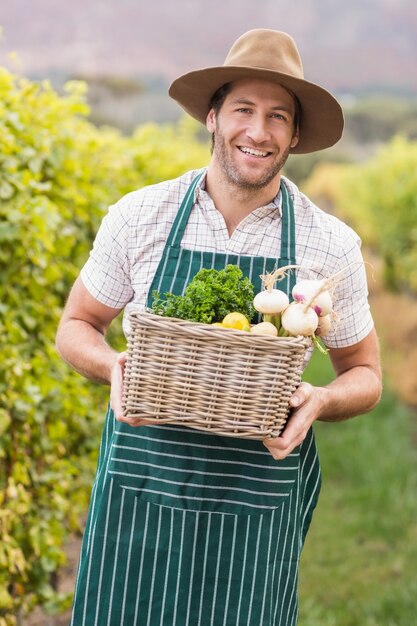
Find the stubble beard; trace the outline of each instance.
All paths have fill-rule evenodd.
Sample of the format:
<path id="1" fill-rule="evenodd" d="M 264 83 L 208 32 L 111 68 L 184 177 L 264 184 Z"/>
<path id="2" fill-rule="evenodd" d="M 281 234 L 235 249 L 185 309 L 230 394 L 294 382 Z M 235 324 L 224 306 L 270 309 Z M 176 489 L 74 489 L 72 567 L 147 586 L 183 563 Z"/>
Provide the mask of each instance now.
<path id="1" fill-rule="evenodd" d="M 284 151 L 280 159 L 272 164 L 269 170 L 265 170 L 265 172 L 256 179 L 250 178 L 240 171 L 233 161 L 228 152 L 226 142 L 221 133 L 215 132 L 212 136 L 212 152 L 214 153 L 222 171 L 228 181 L 232 185 L 248 192 L 255 192 L 267 187 L 283 168 L 289 156 L 290 146 Z"/>

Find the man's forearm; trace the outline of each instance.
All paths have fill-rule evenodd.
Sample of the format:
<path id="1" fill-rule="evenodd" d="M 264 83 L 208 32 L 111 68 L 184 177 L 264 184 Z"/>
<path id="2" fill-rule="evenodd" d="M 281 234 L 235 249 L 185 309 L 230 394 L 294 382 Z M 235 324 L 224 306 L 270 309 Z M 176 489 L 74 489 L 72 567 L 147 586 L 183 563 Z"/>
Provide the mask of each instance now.
<path id="1" fill-rule="evenodd" d="M 57 333 L 56 342 L 57 349 L 62 358 L 66 362 L 75 370 L 84 376 L 99 383 L 110 384 L 111 376 L 111 372 L 116 362 L 118 353 L 109 346 L 106 342 L 103 334 L 89 323 L 82 320 L 70 319 L 60 325 Z"/>
<path id="2" fill-rule="evenodd" d="M 318 420 L 332 422 L 341 421 L 370 411 L 380 400 L 382 388 L 380 374 L 367 366 L 358 366 L 341 374 L 333 381 L 322 389 L 323 393 L 323 406 L 318 418 Z"/>

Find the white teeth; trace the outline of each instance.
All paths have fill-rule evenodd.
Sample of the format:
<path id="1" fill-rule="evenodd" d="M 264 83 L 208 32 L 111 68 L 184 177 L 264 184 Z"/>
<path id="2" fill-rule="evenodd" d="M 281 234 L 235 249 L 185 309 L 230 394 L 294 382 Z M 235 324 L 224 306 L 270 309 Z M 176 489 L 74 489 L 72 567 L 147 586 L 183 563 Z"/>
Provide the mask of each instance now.
<path id="1" fill-rule="evenodd" d="M 253 149 L 246 147 L 241 146 L 240 149 L 243 152 L 254 156 L 263 157 L 267 156 L 270 153 L 258 150 Z"/>

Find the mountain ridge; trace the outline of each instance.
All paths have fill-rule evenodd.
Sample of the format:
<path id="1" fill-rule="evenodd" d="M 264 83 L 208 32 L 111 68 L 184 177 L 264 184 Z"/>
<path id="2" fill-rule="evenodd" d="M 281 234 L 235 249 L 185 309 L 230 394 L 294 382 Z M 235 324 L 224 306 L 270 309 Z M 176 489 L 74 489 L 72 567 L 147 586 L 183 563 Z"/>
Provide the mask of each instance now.
<path id="1" fill-rule="evenodd" d="M 50 0 L 35 0 L 28 6 L 27 0 L 15 0 L 4 5 L 0 11 L 0 24 L 3 28 L 3 37 L 0 43 L 0 63 L 9 65 L 8 52 L 16 53 L 23 74 L 46 77 L 58 72 L 71 76 L 75 74 L 133 76 L 149 80 L 155 76 L 169 82 L 180 74 L 199 67 L 221 65 L 233 41 L 246 30 L 261 27 L 285 30 L 296 39 L 303 60 L 306 78 L 339 93 L 349 93 L 366 89 L 417 94 L 417 3 L 413 0 L 351 0 L 348 4 L 325 0 L 295 0 L 287 4 L 281 0 L 239 1 L 238 10 L 236 3 L 213 0 L 208 4 L 202 0 L 161 0 L 157 3 L 144 4 L 135 0 L 73 0 L 69 3 Z"/>

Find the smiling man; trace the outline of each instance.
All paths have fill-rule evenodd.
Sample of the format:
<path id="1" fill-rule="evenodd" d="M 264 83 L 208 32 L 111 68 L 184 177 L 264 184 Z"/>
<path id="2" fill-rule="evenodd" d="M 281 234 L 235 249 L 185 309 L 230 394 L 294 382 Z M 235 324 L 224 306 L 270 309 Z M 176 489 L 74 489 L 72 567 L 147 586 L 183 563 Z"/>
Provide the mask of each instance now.
<path id="1" fill-rule="evenodd" d="M 296 106 L 294 97 L 285 89 L 268 81 L 253 79 L 242 79 L 229 84 L 221 109 L 212 104 L 205 123 L 213 138 L 212 158 L 206 175 L 206 189 L 224 218 L 231 235 L 235 226 L 256 208 L 269 202 L 278 194 L 280 182 L 279 174 L 285 164 L 291 149 L 298 144 L 298 129 L 295 117 Z M 227 196 L 223 202 L 221 197 L 226 191 Z"/>
<path id="2" fill-rule="evenodd" d="M 320 491 L 320 470 L 312 426 L 315 420 L 340 421 L 368 411 L 380 400 L 381 384 L 378 344 L 368 303 L 366 279 L 358 237 L 348 226 L 317 208 L 281 171 L 289 154 L 311 152 L 331 146 L 342 136 L 343 114 L 335 98 L 321 87 L 305 80 L 296 44 L 287 33 L 259 28 L 242 35 L 233 45 L 223 65 L 186 73 L 171 84 L 170 95 L 190 114 L 207 126 L 212 136 L 212 154 L 208 167 L 127 195 L 110 208 L 98 232 L 91 254 L 72 289 L 57 334 L 57 346 L 64 359 L 85 376 L 111 385 L 110 401 L 82 549 L 71 626 L 145 626 L 295 626 L 298 614 L 297 584 L 300 553 Z M 302 383 L 291 398 L 292 414 L 282 435 L 264 442 L 216 436 L 180 426 L 146 425 L 124 417 L 121 402 L 124 356 L 111 349 L 104 338 L 111 322 L 129 303 L 144 308 L 150 304 L 152 291 L 181 293 L 201 267 L 223 267 L 230 263 L 238 264 L 256 286 L 262 273 L 287 264 L 300 265 L 299 277 L 327 277 L 348 266 L 334 293 L 334 306 L 339 322 L 325 338 L 336 378 L 324 388 Z M 280 287 L 290 293 L 296 277 L 293 272 Z"/>

